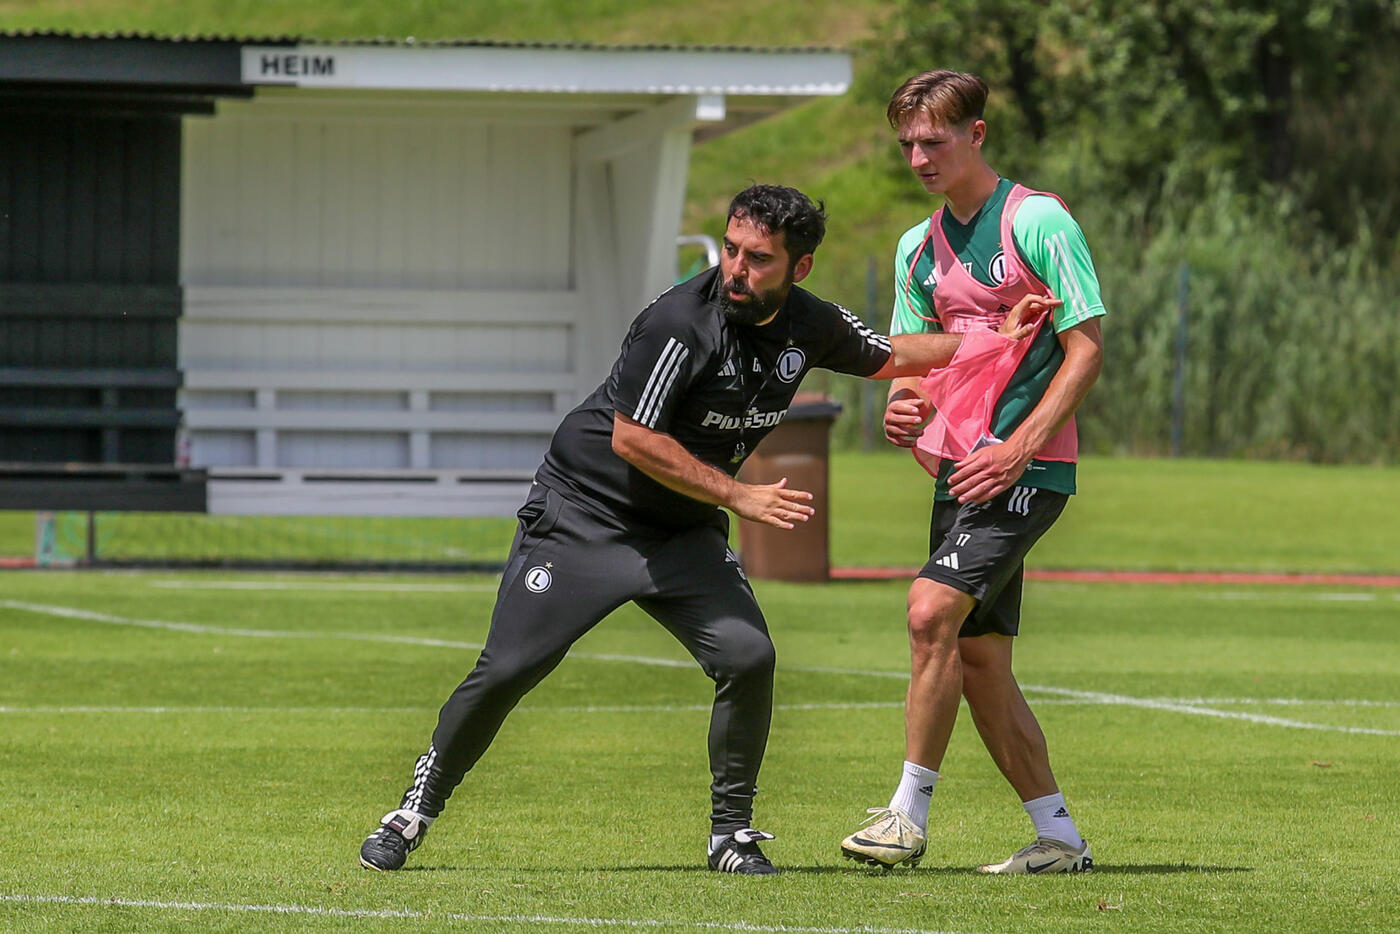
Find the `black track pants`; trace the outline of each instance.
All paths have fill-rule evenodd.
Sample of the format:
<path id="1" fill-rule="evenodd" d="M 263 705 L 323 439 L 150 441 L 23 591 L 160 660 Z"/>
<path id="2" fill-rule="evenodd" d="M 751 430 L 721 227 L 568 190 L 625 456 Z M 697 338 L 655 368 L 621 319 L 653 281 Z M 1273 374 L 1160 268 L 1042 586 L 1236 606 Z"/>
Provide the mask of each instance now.
<path id="1" fill-rule="evenodd" d="M 513 706 L 561 662 L 571 645 L 617 607 L 633 600 L 678 638 L 716 685 L 709 737 L 714 832 L 727 833 L 750 825 L 756 780 L 766 744 L 771 715 L 774 651 L 761 611 L 728 546 L 725 519 L 664 538 L 606 523 L 543 485 L 536 485 L 519 513 L 520 524 L 501 583 L 486 644 L 475 667 L 442 707 L 430 750 L 420 759 L 401 806 L 436 817 L 457 784 L 484 754 Z"/>

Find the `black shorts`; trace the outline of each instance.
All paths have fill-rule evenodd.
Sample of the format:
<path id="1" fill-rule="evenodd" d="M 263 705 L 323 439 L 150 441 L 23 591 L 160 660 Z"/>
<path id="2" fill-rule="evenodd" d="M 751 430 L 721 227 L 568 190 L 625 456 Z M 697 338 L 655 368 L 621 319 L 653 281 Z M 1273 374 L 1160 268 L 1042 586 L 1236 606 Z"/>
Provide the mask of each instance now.
<path id="1" fill-rule="evenodd" d="M 935 501 L 930 526 L 930 558 L 917 576 L 948 585 L 975 598 L 978 602 L 958 633 L 961 638 L 995 633 L 1014 637 L 1018 632 L 1025 555 L 1061 514 L 1069 498 L 1063 493 L 1015 485 L 985 504 L 961 504 L 955 501 Z"/>

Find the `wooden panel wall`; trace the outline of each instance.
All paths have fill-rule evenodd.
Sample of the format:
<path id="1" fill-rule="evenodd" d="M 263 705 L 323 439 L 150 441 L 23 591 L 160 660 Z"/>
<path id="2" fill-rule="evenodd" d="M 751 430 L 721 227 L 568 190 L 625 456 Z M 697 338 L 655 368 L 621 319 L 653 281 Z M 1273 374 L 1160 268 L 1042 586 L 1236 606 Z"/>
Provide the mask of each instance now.
<path id="1" fill-rule="evenodd" d="M 432 289 L 564 289 L 570 286 L 570 128 L 566 125 L 522 126 L 490 124 L 440 114 L 392 117 L 380 113 L 328 115 L 316 110 L 260 116 L 255 105 L 234 107 L 212 119 L 187 120 L 183 222 L 183 278 L 187 285 L 291 286 Z"/>
<path id="2" fill-rule="evenodd" d="M 115 117 L 78 113 L 0 114 L 0 267 L 0 460 L 171 463 L 174 459 L 177 329 L 181 301 L 178 284 L 180 125 L 178 117 Z"/>
<path id="3" fill-rule="evenodd" d="M 530 471 L 536 465 L 555 423 L 577 401 L 575 333 L 581 306 L 572 290 L 572 126 L 536 113 L 523 120 L 498 107 L 490 120 L 440 104 L 326 99 L 309 102 L 271 99 L 223 104 L 213 118 L 186 121 L 181 274 L 189 296 L 179 358 L 189 377 L 184 395 L 195 465 L 271 469 Z"/>
<path id="4" fill-rule="evenodd" d="M 58 113 L 52 114 L 0 114 L 0 200 L 6 207 L 0 218 L 0 281 L 30 283 L 89 283 L 175 285 L 178 280 L 180 122 L 177 117 L 120 118 Z"/>

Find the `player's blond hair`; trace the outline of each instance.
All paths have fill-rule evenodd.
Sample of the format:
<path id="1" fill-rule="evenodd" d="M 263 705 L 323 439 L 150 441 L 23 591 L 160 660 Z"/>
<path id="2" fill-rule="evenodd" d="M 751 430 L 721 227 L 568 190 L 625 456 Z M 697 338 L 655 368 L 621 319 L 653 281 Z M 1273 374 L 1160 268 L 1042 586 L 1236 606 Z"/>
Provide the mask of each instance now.
<path id="1" fill-rule="evenodd" d="M 902 124 L 916 114 L 926 114 L 934 126 L 961 127 L 982 118 L 988 94 L 987 84 L 977 75 L 942 69 L 916 74 L 908 79 L 894 92 L 887 109 L 887 117 L 892 127 L 899 129 Z"/>

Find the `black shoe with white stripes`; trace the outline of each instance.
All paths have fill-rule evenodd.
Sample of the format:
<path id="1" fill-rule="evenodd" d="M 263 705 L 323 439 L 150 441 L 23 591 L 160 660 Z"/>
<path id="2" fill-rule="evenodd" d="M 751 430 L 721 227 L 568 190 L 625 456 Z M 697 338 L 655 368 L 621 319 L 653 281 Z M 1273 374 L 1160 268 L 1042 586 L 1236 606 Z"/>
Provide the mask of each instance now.
<path id="1" fill-rule="evenodd" d="M 403 867 L 409 853 L 420 845 L 428 829 L 428 822 L 413 812 L 400 809 L 385 815 L 379 828 L 369 835 L 362 845 L 360 853 L 360 863 L 364 868 L 380 871 L 396 871 Z"/>
<path id="2" fill-rule="evenodd" d="M 765 857 L 758 845 L 758 840 L 774 840 L 774 835 L 746 828 L 723 838 L 708 858 L 709 869 L 716 871 L 750 875 L 765 875 L 778 874 L 779 870 Z"/>

